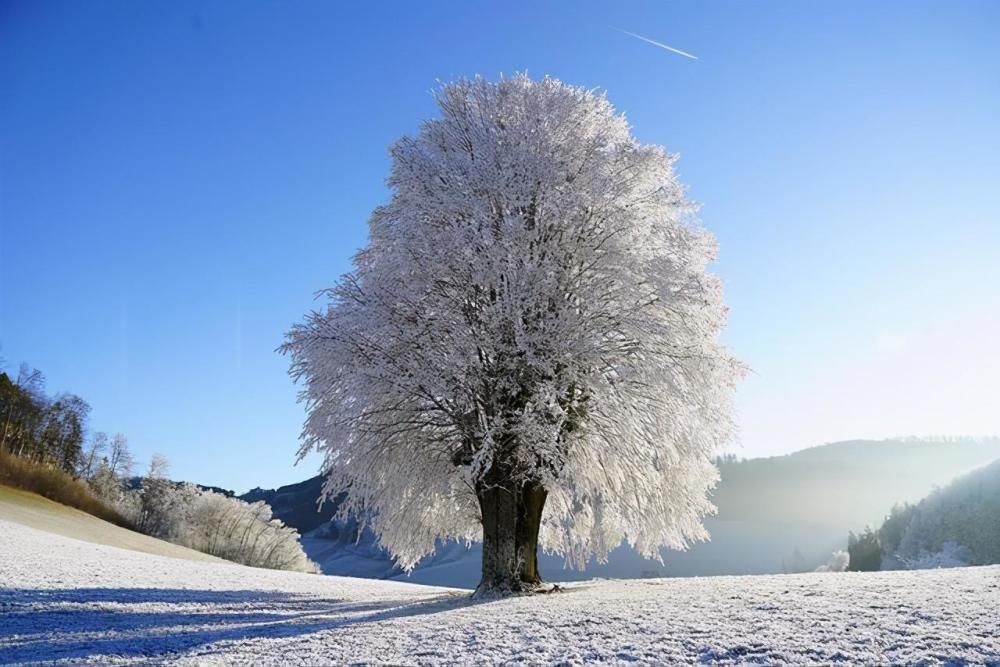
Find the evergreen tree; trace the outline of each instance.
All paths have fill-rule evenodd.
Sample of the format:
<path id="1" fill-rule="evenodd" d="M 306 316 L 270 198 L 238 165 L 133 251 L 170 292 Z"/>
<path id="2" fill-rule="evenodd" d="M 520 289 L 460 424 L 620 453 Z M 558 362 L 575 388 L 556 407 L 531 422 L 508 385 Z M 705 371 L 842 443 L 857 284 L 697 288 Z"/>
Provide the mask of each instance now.
<path id="1" fill-rule="evenodd" d="M 848 546 L 849 562 L 848 571 L 877 571 L 881 568 L 882 554 L 882 548 L 878 534 L 871 527 L 867 527 L 862 534 L 856 535 L 853 531 L 849 533 Z"/>

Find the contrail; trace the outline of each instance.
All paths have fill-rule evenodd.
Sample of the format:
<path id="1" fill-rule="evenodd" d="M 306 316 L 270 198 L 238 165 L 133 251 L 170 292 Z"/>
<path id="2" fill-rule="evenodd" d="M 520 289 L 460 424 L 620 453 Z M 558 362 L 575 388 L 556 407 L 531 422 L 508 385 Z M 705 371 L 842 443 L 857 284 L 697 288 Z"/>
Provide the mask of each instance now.
<path id="1" fill-rule="evenodd" d="M 613 29 L 653 45 L 688 58 L 698 60 L 697 56 L 662 43 L 617 27 L 611 26 Z"/>

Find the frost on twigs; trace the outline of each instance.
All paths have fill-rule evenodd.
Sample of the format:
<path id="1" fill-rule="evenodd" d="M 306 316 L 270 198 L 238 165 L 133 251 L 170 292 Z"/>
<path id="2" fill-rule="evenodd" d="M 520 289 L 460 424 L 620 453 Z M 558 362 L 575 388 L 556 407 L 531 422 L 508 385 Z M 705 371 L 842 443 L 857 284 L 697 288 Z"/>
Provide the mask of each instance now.
<path id="1" fill-rule="evenodd" d="M 380 541 L 407 571 L 434 549 L 436 540 L 480 541 L 488 527 L 496 563 L 509 570 L 518 547 L 534 551 L 536 542 L 580 568 L 591 558 L 603 559 L 624 539 L 644 556 L 658 558 L 662 547 L 681 548 L 708 537 L 700 519 L 714 509 L 705 495 L 718 478 L 710 457 L 731 434 L 731 389 L 743 369 L 717 341 L 726 316 L 719 280 L 705 269 L 715 256 L 715 241 L 699 224 L 672 167 L 676 158 L 659 147 L 639 144 L 605 97 L 549 78 L 539 81 L 519 76 L 495 82 L 464 80 L 443 86 L 436 95 L 441 114 L 392 146 L 391 199 L 372 213 L 368 244 L 354 257 L 354 269 L 325 294 L 329 303 L 290 331 L 283 347 L 308 408 L 301 455 L 315 449 L 325 454 L 326 495 L 348 492 L 340 512 L 365 516 Z M 518 589 L 519 582 L 501 576 L 496 589 Z M 523 580 L 538 582 L 537 572 L 520 573 Z"/>

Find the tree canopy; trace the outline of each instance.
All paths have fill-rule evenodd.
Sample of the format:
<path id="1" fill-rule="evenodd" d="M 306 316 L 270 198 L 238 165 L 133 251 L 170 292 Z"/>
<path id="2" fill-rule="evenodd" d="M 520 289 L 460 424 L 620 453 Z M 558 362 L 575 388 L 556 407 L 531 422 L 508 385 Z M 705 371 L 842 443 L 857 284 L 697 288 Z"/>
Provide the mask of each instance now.
<path id="1" fill-rule="evenodd" d="M 325 293 L 330 303 L 291 330 L 282 349 L 291 355 L 291 375 L 302 382 L 308 412 L 301 455 L 315 449 L 325 453 L 326 495 L 348 492 L 341 512 L 363 516 L 403 568 L 411 568 L 442 539 L 479 540 L 486 524 L 485 491 L 528 484 L 545 491 L 538 542 L 580 567 L 592 556 L 603 558 L 624 539 L 645 556 L 658 557 L 661 546 L 680 548 L 707 537 L 700 518 L 714 509 L 705 495 L 718 478 L 712 457 L 731 434 L 731 392 L 742 368 L 717 340 L 727 315 L 719 279 L 705 269 L 717 253 L 714 238 L 700 226 L 673 168 L 676 158 L 659 147 L 640 144 L 604 96 L 548 78 L 538 81 L 521 76 L 496 82 L 463 80 L 443 86 L 436 95 L 441 114 L 392 146 L 391 200 L 371 214 L 369 242 L 354 258 L 354 269 Z"/>

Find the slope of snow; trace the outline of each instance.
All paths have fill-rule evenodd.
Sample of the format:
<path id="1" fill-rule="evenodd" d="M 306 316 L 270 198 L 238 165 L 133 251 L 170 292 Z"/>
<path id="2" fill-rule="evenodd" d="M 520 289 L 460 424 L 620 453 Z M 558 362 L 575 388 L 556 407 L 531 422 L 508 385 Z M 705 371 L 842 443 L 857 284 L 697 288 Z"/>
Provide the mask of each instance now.
<path id="1" fill-rule="evenodd" d="M 1000 598 L 1000 567 L 865 574 L 821 574 L 586 582 L 568 585 L 563 593 L 474 603 L 465 591 L 394 582 L 260 570 L 232 564 L 186 561 L 91 544 L 0 520 L 0 664 L 48 661 L 107 663 L 175 662 L 182 664 L 322 664 L 352 662 L 427 663 L 485 661 L 555 662 L 622 661 L 689 663 L 897 663 L 1000 662 L 996 608 Z"/>
<path id="2" fill-rule="evenodd" d="M 77 509 L 63 505 L 33 493 L 0 485 L 0 521 L 8 521 L 58 534 L 66 537 L 158 555 L 199 561 L 222 562 L 222 559 L 120 527 Z"/>

